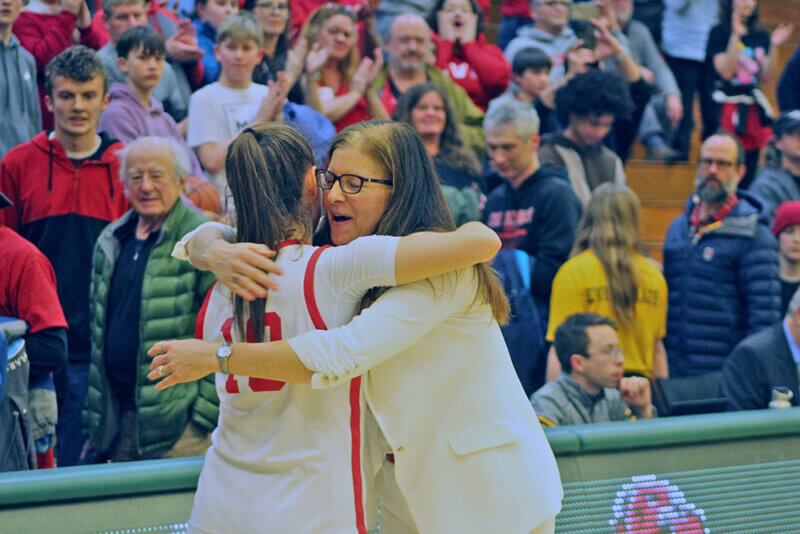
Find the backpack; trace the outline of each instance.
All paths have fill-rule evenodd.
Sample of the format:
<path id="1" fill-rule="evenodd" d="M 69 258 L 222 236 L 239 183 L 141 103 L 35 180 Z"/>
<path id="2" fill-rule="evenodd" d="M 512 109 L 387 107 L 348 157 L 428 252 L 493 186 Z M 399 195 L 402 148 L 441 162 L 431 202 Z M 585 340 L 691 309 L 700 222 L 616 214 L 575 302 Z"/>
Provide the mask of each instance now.
<path id="1" fill-rule="evenodd" d="M 30 413 L 28 405 L 28 390 L 29 362 L 24 346 L 23 336 L 28 328 L 22 320 L 0 318 L 0 346 L 3 350 L 0 361 L 5 372 L 0 400 L 0 472 L 23 470 L 35 468 L 35 454 L 30 430 L 31 426 Z"/>
<path id="2" fill-rule="evenodd" d="M 525 392 L 529 396 L 544 383 L 546 365 L 545 348 L 546 348 L 544 326 L 541 313 L 531 293 L 531 272 L 536 260 L 522 250 L 502 249 L 494 259 L 493 265 L 502 283 L 510 305 L 510 313 L 509 322 L 501 328 L 513 365 Z"/>

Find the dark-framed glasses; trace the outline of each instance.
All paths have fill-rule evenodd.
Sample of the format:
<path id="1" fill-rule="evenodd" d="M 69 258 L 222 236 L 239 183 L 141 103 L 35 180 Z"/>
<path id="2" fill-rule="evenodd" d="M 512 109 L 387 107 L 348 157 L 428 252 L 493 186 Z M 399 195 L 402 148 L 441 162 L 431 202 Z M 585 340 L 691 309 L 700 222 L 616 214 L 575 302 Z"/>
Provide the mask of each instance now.
<path id="1" fill-rule="evenodd" d="M 326 191 L 332 189 L 336 181 L 339 181 L 340 187 L 343 192 L 347 194 L 354 194 L 359 193 L 363 186 L 364 182 L 374 182 L 390 186 L 394 184 L 392 180 L 366 178 L 353 174 L 347 174 L 337 175 L 331 171 L 326 169 L 316 169 L 316 177 L 318 186 Z"/>

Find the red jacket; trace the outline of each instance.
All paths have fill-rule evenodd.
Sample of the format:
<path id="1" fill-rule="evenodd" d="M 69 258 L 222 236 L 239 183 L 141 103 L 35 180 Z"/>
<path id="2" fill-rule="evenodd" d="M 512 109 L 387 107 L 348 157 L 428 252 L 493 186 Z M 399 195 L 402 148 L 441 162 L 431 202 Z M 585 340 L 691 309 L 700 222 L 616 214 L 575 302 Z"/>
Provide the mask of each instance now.
<path id="1" fill-rule="evenodd" d="M 501 9 L 501 15 L 506 17 L 511 16 L 516 16 L 531 19 L 530 5 L 528 0 L 504 0 Z"/>
<path id="2" fill-rule="evenodd" d="M 57 297 L 55 276 L 49 261 L 36 247 L 9 228 L 0 225 L 0 250 L 4 250 L 0 257 L 0 271 L 3 275 L 0 279 L 0 315 L 20 318 L 28 323 L 30 333 L 35 333 L 48 328 L 57 327 L 66 327 L 67 323 L 62 311 Z"/>
<path id="3" fill-rule="evenodd" d="M 435 36 L 437 51 L 436 67 L 442 70 L 454 81 L 465 89 L 472 100 L 481 110 L 485 111 L 489 101 L 503 92 L 508 88 L 511 76 L 511 66 L 501 50 L 495 45 L 487 43 L 484 34 L 480 33 L 475 41 L 457 45 L 452 41 L 442 40 Z"/>
<path id="4" fill-rule="evenodd" d="M 37 69 L 37 78 L 43 126 L 45 130 L 52 129 L 53 125 L 53 117 L 45 105 L 45 69 L 50 60 L 74 44 L 72 38 L 75 28 L 76 16 L 68 12 L 62 12 L 58 15 L 40 14 L 23 11 L 14 23 L 12 29 L 22 45 L 27 50 L 35 57 Z M 98 34 L 91 25 L 87 29 L 81 32 L 81 42 L 93 49 L 98 49 L 103 46 L 102 35 Z"/>
<path id="5" fill-rule="evenodd" d="M 12 149 L 0 162 L 0 190 L 15 204 L 0 211 L 0 224 L 5 224 L 33 243 L 48 258 L 56 274 L 58 296 L 69 325 L 69 353 L 88 352 L 89 344 L 88 302 L 91 260 L 96 240 L 103 228 L 128 210 L 129 204 L 119 177 L 120 162 L 116 154 L 124 145 L 101 134 L 102 143 L 95 159 L 89 158 L 76 168 L 58 141 L 49 139 L 46 132 L 42 132 L 31 140 Z"/>

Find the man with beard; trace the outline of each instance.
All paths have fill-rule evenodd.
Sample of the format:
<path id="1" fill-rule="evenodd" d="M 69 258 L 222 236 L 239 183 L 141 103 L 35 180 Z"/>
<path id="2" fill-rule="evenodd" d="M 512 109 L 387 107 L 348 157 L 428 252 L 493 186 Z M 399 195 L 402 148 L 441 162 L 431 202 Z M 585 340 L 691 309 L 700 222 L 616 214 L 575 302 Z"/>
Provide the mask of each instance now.
<path id="1" fill-rule="evenodd" d="M 418 15 L 404 14 L 395 18 L 385 43 L 389 58 L 380 71 L 372 85 L 388 113 L 392 114 L 400 97 L 409 89 L 419 83 L 432 82 L 441 86 L 445 91 L 459 123 L 464 141 L 474 149 L 479 156 L 483 155 L 485 147 L 481 126 L 484 113 L 474 104 L 465 90 L 449 78 L 444 72 L 427 62 L 426 57 L 432 52 L 431 30 L 426 21 Z"/>
<path id="2" fill-rule="evenodd" d="M 742 338 L 779 321 L 781 314 L 777 243 L 767 227 L 767 220 L 760 201 L 746 192 L 737 192 L 737 186 L 745 171 L 743 150 L 737 139 L 729 133 L 721 132 L 708 138 L 701 147 L 696 180 L 696 190 L 688 202 L 686 212 L 670 224 L 664 247 L 664 274 L 669 290 L 667 329 L 665 344 L 668 356 L 670 377 L 694 376 L 719 371 L 733 348 Z"/>

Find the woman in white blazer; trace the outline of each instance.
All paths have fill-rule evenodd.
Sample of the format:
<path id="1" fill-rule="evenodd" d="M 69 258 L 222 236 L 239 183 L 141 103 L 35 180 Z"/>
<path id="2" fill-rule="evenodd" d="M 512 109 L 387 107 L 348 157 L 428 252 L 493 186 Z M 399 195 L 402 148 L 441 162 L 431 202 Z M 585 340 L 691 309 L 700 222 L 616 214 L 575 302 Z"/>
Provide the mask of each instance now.
<path id="1" fill-rule="evenodd" d="M 485 533 L 520 534 L 552 532 L 563 494 L 555 459 L 515 373 L 497 322 L 506 318 L 509 309 L 501 288 L 485 264 L 474 268 L 400 288 L 374 290 L 363 302 L 367 308 L 348 325 L 332 330 L 311 332 L 289 340 L 257 344 L 236 343 L 228 362 L 230 372 L 240 375 L 309 383 L 316 388 L 334 387 L 362 375 L 367 408 L 365 430 L 367 447 L 364 466 L 368 495 L 382 499 L 381 527 L 384 533 Z M 420 228 L 448 230 L 454 227 L 440 192 L 421 198 L 417 186 L 434 172 L 417 135 L 403 125 L 392 123 L 367 123 L 349 128 L 336 137 L 329 152 L 330 159 L 352 147 L 371 153 L 394 183 L 392 194 L 375 226 L 365 225 L 352 198 L 343 200 L 339 187 L 322 193 L 330 238 L 336 246 L 367 233 L 402 235 Z M 217 346 L 194 340 L 162 342 L 153 348 L 153 369 L 166 364 L 172 373 L 160 387 L 195 379 L 220 370 L 215 355 Z"/>

